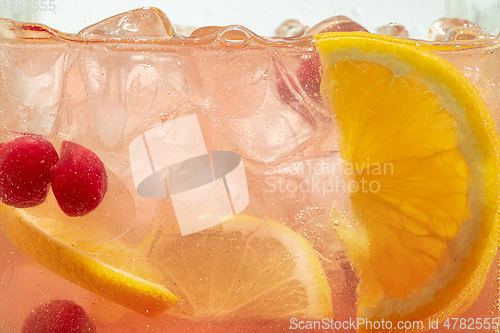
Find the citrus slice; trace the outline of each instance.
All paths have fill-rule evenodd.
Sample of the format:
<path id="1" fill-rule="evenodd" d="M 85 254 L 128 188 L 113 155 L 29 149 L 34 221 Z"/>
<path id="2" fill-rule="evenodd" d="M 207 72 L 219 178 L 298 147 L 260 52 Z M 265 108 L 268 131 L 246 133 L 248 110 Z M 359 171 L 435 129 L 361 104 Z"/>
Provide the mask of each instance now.
<path id="1" fill-rule="evenodd" d="M 111 200 L 107 196 L 102 207 L 84 217 L 68 218 L 59 209 L 52 193 L 43 204 L 30 209 L 17 209 L 0 203 L 0 216 L 2 228 L 15 245 L 41 265 L 68 280 L 99 295 L 149 317 L 155 317 L 174 305 L 179 299 L 159 283 L 163 275 L 147 259 L 142 253 L 116 238 L 129 230 L 130 224 L 122 220 L 127 218 L 117 213 L 119 221 L 114 221 L 115 217 L 108 215 L 109 211 L 119 211 L 113 204 L 125 205 L 124 211 L 135 206 L 129 202 L 132 198 L 127 196 L 116 177 L 111 174 L 111 187 L 109 195 L 114 196 Z"/>
<path id="2" fill-rule="evenodd" d="M 283 225 L 273 222 L 245 216 L 237 216 L 216 227 L 186 236 L 177 236 L 164 232 L 156 242 L 150 256 L 165 273 L 166 287 L 180 298 L 179 303 L 164 314 L 168 316 L 187 319 L 192 322 L 202 321 L 219 322 L 243 321 L 252 319 L 278 321 L 293 318 L 310 318 L 315 319 L 332 318 L 332 303 L 329 285 L 319 260 L 310 243 L 304 238 Z"/>
<path id="3" fill-rule="evenodd" d="M 329 101 L 338 131 L 339 146 L 344 165 L 346 189 L 349 193 L 351 207 L 341 226 L 335 227 L 346 246 L 348 255 L 359 276 L 357 316 L 374 321 L 390 321 L 394 332 L 398 321 L 422 321 L 423 327 L 414 327 L 413 332 L 429 328 L 428 320 L 443 320 L 466 306 L 479 292 L 494 258 L 498 244 L 498 221 L 496 217 L 498 202 L 499 142 L 494 123 L 476 89 L 455 67 L 415 42 L 363 33 L 335 33 L 314 36 L 323 67 L 322 95 Z M 360 330 L 370 330 L 361 324 Z"/>

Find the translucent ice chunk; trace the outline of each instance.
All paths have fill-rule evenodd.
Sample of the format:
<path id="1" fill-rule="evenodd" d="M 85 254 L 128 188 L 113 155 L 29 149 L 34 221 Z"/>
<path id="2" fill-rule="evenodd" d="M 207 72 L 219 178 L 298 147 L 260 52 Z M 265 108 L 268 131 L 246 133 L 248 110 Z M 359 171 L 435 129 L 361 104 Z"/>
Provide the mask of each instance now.
<path id="1" fill-rule="evenodd" d="M 86 85 L 96 125 L 97 135 L 106 147 L 114 146 L 123 136 L 127 125 L 138 124 L 138 122 L 128 123 L 127 114 L 133 117 L 147 115 L 155 101 L 159 78 L 157 71 L 152 67 L 141 64 L 119 67 L 113 67 L 111 63 L 121 61 L 112 55 L 106 60 L 93 57 L 91 52 L 88 57 L 84 53 L 81 59 L 86 62 L 82 68 L 82 72 Z M 129 105 L 133 108 L 141 107 L 140 113 L 127 113 Z M 139 95 L 144 98 L 128 98 L 128 95 Z M 134 89 L 139 91 L 134 94 Z"/>
<path id="2" fill-rule="evenodd" d="M 78 36 L 88 38 L 97 37 L 101 38 L 105 36 L 128 37 L 135 37 L 139 36 L 152 37 L 174 37 L 176 33 L 173 25 L 161 10 L 154 8 L 145 7 L 143 8 L 134 10 L 120 14 L 114 16 L 92 25 L 85 28 L 79 32 Z"/>
<path id="3" fill-rule="evenodd" d="M 284 22 L 276 29 L 276 33 L 275 31 L 277 37 L 299 37 L 303 35 L 307 28 L 307 27 L 296 20 L 288 20 Z"/>
<path id="4" fill-rule="evenodd" d="M 63 87 L 63 77 L 67 60 L 67 47 L 62 44 L 55 42 L 50 44 L 41 44 L 30 47 L 21 44 L 5 43 L 0 48 L 0 70 L 3 76 L 3 80 L 0 84 L 0 97 L 2 101 L 0 116 L 4 128 L 15 131 L 36 133 L 46 135 L 50 135 L 59 111 Z"/>
<path id="5" fill-rule="evenodd" d="M 391 24 L 377 28 L 377 33 L 380 34 L 391 36 L 406 38 L 408 37 L 408 32 L 404 26 L 392 23 Z"/>
<path id="6" fill-rule="evenodd" d="M 223 28 L 209 27 L 196 30 L 192 35 L 198 37 L 214 35 L 214 49 L 209 52 L 190 52 L 190 59 L 200 77 L 201 83 L 208 95 L 206 103 L 216 110 L 217 117 L 237 119 L 246 117 L 256 112 L 261 106 L 265 96 L 267 87 L 267 79 L 269 64 L 269 56 L 264 48 L 247 48 L 253 41 L 255 35 L 247 29 L 237 26 L 231 26 Z M 212 115 L 213 110 L 209 110 Z"/>
<path id="7" fill-rule="evenodd" d="M 431 26 L 429 30 L 429 39 L 435 41 L 443 41 L 466 40 L 473 40 L 481 37 L 488 36 L 484 29 L 477 24 L 464 19 L 452 18 L 443 18 L 434 22 Z"/>
<path id="8" fill-rule="evenodd" d="M 290 160 L 276 165 L 268 165 L 263 172 L 262 189 L 263 201 L 266 206 L 266 214 L 276 218 L 286 216 L 290 219 L 301 211 L 309 207 L 329 207 L 334 203 L 339 211 L 344 212 L 349 210 L 348 185 L 344 177 L 344 168 L 338 151 L 325 152 L 323 156 L 319 157 L 294 160 Z"/>
<path id="9" fill-rule="evenodd" d="M 247 117 L 238 119 L 222 119 L 223 125 L 222 127 L 227 136 L 239 149 L 239 153 L 253 161 L 262 163 L 273 163 L 286 158 L 290 154 L 298 150 L 301 145 L 311 138 L 314 133 L 316 125 L 314 119 L 308 117 L 309 115 L 306 109 L 302 110 L 303 114 L 288 105 L 281 103 L 274 94 L 269 93 L 258 111 L 253 113 Z"/>
<path id="10" fill-rule="evenodd" d="M 189 37 L 192 33 L 194 31 L 197 29 L 196 27 L 188 26 L 174 25 L 176 31 L 178 36 L 182 38 Z"/>
<path id="11" fill-rule="evenodd" d="M 131 139 L 135 137 L 139 131 L 150 123 L 156 123 L 163 119 L 167 119 L 174 113 L 178 114 L 192 109 L 194 105 L 201 105 L 205 98 L 199 95 L 205 91 L 200 87 L 199 77 L 193 73 L 189 60 L 180 53 L 162 52 L 153 52 L 145 54 L 141 51 L 124 53 L 117 51 L 103 52 L 100 46 L 81 52 L 76 63 L 79 67 L 86 91 L 90 110 L 85 112 L 87 117 L 91 116 L 95 123 L 95 129 L 97 136 L 105 147 L 113 147 L 126 138 Z M 74 118 L 73 123 L 77 123 L 78 119 Z M 67 112 L 74 112 L 71 108 Z"/>
<path id="12" fill-rule="evenodd" d="M 319 258 L 330 283 L 335 317 L 342 320 L 355 317 L 355 313 L 356 289 L 358 284 L 358 280 L 343 249 L 343 245 L 339 239 L 334 228 L 335 222 L 330 219 L 328 212 L 316 208 L 310 208 L 301 210 L 296 216 L 295 220 L 291 227 L 294 231 L 298 232 L 307 238 L 311 243 L 319 255 Z"/>
<path id="13" fill-rule="evenodd" d="M 31 208 L 27 209 L 28 214 L 34 217 L 42 229 L 49 233 L 51 236 L 77 249 L 85 251 L 91 251 L 94 246 L 100 245 L 125 235 L 132 227 L 135 223 L 136 219 L 136 212 L 132 194 L 125 185 L 125 183 L 109 170 L 107 170 L 108 180 L 108 190 L 101 204 L 95 210 L 84 216 L 79 218 L 69 217 L 60 210 L 54 195 L 50 192 L 44 204 Z"/>
<path id="14" fill-rule="evenodd" d="M 466 47 L 458 49 L 449 50 L 438 52 L 438 54 L 450 62 L 468 78 L 468 79 L 479 91 L 494 119 L 496 121 L 497 127 L 500 126 L 500 100 L 498 97 L 500 93 L 500 73 L 498 70 L 500 63 L 500 49 L 497 44 L 488 44 L 488 47 L 474 47 L 470 48 Z M 474 44 L 479 42 L 477 40 L 471 43 L 465 39 L 464 44 Z M 485 40 L 495 40 L 484 38 L 481 42 Z"/>
<path id="15" fill-rule="evenodd" d="M 483 30 L 478 28 L 472 27 L 456 27 L 449 30 L 444 39 L 446 41 L 462 41 L 489 42 L 493 42 L 495 38 L 487 33 Z"/>
<path id="16" fill-rule="evenodd" d="M 248 45 L 252 42 L 254 34 L 245 28 L 237 26 L 230 26 L 222 29 L 218 34 L 218 40 L 219 44 L 228 48 L 239 48 L 244 47 Z"/>
<path id="17" fill-rule="evenodd" d="M 296 134 L 291 126 L 290 121 L 285 115 L 279 113 L 263 111 L 249 117 L 235 121 L 228 121 L 233 125 L 228 128 L 228 131 L 239 146 L 245 150 L 247 157 L 255 161 L 271 162 L 280 158 L 280 157 L 296 148 L 298 144 Z M 272 130 L 268 129 L 272 126 Z"/>
<path id="18" fill-rule="evenodd" d="M 319 106 L 322 106 L 323 101 L 320 94 L 321 72 L 321 63 L 318 54 L 308 55 L 303 54 L 298 60 L 298 64 L 297 69 L 293 71 L 287 69 L 281 61 L 275 60 L 274 65 L 276 72 L 276 87 L 279 97 L 284 103 L 293 105 L 299 107 L 309 103 L 315 103 Z"/>
<path id="19" fill-rule="evenodd" d="M 309 28 L 304 34 L 307 35 L 313 35 L 318 33 L 335 32 L 339 32 L 360 31 L 367 32 L 369 31 L 356 22 L 345 16 L 341 15 L 339 16 L 335 16 L 322 21 L 319 23 Z"/>
<path id="20" fill-rule="evenodd" d="M 200 38 L 214 34 L 222 27 L 219 26 L 204 26 L 206 27 L 201 27 L 194 30 L 190 33 L 189 37 L 194 38 Z"/>

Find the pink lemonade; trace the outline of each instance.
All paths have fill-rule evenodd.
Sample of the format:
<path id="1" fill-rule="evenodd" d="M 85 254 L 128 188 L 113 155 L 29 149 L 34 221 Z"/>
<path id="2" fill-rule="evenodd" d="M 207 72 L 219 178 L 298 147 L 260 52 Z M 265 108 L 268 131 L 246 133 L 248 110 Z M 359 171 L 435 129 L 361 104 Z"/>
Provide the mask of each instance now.
<path id="1" fill-rule="evenodd" d="M 19 249 L 0 227 L 0 332 L 43 332 L 26 329 L 27 318 L 43 305 L 54 300 L 65 300 L 84 310 L 84 332 L 112 333 L 155 332 L 355 332 L 357 278 L 329 216 L 333 204 L 342 211 L 350 209 L 332 114 L 320 94 L 320 65 L 313 34 L 338 31 L 367 31 L 362 26 L 344 17 L 334 17 L 308 29 L 296 22 L 288 22 L 277 30 L 278 37 L 263 38 L 240 26 L 204 27 L 192 31 L 176 30 L 160 10 L 147 8 L 121 14 L 86 28 L 78 34 L 65 34 L 42 25 L 0 20 L 0 101 L 0 142 L 9 142 L 27 133 L 43 137 L 53 144 L 62 162 L 61 146 L 66 142 L 75 143 L 96 155 L 104 166 L 108 185 L 96 189 L 93 179 L 89 191 L 103 193 L 98 206 L 81 216 L 67 216 L 60 203 L 72 195 L 69 191 L 56 198 L 60 184 L 49 186 L 46 199 L 41 205 L 19 209 L 43 228 L 45 237 L 67 244 L 78 255 L 88 255 L 105 264 L 168 289 L 179 299 L 177 305 L 153 317 L 107 298 L 110 292 L 100 285 L 68 282 L 68 275 L 86 276 L 72 267 L 63 273 L 51 271 Z M 500 41 L 470 22 L 444 18 L 433 26 L 432 40 L 421 42 L 442 47 L 434 51 L 454 65 L 476 86 L 494 117 L 500 118 Z M 428 332 L 493 332 L 498 326 L 498 255 L 478 297 L 468 308 Z M 391 25 L 378 32 L 406 38 L 405 28 Z M 303 293 L 296 297 L 281 280 L 296 280 Z M 287 258 L 294 267 L 310 267 L 288 271 L 286 266 L 279 266 L 280 258 Z M 261 220 L 272 224 L 267 232 L 259 231 Z M 4 226 L 8 207 L 3 205 L 0 223 Z M 45 262 L 58 261 L 56 255 L 44 257 Z M 246 230 L 240 238 L 233 235 L 236 229 Z M 306 270 L 317 264 L 321 273 Z M 306 281 L 316 281 L 313 288 Z"/>

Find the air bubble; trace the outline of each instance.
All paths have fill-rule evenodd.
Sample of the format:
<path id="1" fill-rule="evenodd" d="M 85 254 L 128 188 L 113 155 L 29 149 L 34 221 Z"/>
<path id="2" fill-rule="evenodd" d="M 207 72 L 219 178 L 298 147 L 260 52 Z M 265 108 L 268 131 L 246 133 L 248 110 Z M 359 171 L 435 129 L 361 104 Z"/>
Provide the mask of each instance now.
<path id="1" fill-rule="evenodd" d="M 239 48 L 248 45 L 252 42 L 252 37 L 248 32 L 241 28 L 235 26 L 233 27 L 229 27 L 221 32 L 220 33 L 218 39 L 220 44 L 227 47 L 232 48 Z"/>

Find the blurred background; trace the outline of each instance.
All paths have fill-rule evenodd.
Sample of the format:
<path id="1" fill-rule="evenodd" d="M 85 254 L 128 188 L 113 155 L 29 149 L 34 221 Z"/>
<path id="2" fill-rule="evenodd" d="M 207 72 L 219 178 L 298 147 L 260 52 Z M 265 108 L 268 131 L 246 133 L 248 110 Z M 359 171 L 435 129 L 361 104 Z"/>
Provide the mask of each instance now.
<path id="1" fill-rule="evenodd" d="M 69 33 L 76 33 L 84 27 L 116 14 L 144 6 L 154 6 L 162 10 L 174 24 L 189 27 L 198 27 L 202 26 L 240 24 L 263 36 L 272 36 L 279 25 L 289 19 L 297 19 L 303 24 L 311 26 L 331 16 L 344 15 L 356 21 L 373 33 L 377 28 L 392 23 L 403 25 L 408 31 L 409 37 L 422 39 L 426 39 L 430 25 L 436 20 L 443 17 L 452 17 L 463 18 L 478 23 L 491 34 L 498 35 L 500 28 L 500 0 L 365 0 L 254 0 L 250 1 L 230 0 L 184 0 L 180 1 L 166 0 L 119 0 L 113 1 L 91 0 L 80 1 L 72 0 L 0 0 L 0 17 L 21 21 L 42 23 L 61 31 Z"/>

